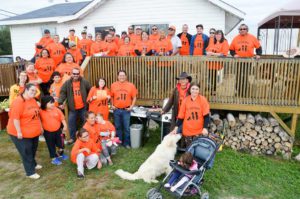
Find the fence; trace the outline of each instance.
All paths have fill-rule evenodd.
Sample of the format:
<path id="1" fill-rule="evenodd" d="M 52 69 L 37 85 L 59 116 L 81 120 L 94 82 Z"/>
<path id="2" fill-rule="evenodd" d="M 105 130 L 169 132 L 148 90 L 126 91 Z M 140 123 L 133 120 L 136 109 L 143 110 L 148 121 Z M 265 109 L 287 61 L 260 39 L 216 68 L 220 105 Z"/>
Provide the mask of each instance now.
<path id="1" fill-rule="evenodd" d="M 9 64 L 0 64 L 0 96 L 7 96 L 9 95 L 9 91 L 10 87 L 11 86 L 16 83 L 17 78 L 16 75 L 17 64 L 15 63 L 11 63 Z"/>

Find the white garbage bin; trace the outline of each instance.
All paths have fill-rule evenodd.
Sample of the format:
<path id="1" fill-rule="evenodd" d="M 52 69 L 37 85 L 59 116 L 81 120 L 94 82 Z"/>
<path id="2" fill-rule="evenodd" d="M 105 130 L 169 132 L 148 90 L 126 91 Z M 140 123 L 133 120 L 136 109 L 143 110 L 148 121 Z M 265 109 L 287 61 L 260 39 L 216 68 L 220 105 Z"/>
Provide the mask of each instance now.
<path id="1" fill-rule="evenodd" d="M 141 124 L 132 124 L 130 127 L 130 136 L 131 144 L 131 148 L 139 148 L 141 145 L 142 137 L 142 133 L 143 125 Z"/>

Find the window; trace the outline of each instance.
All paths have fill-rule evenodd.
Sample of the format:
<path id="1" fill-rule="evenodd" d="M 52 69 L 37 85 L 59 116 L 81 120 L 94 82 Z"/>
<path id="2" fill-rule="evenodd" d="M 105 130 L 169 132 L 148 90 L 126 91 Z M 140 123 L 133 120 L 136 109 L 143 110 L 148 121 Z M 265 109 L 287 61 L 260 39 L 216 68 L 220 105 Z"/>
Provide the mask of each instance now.
<path id="1" fill-rule="evenodd" d="M 56 27 L 50 27 L 45 26 L 41 27 L 41 34 L 44 35 L 44 30 L 47 29 L 51 32 L 50 33 L 51 37 L 52 37 L 57 34 L 56 29 Z"/>
<path id="2" fill-rule="evenodd" d="M 105 36 L 109 33 L 109 29 L 114 27 L 112 26 L 104 26 L 102 27 L 95 27 L 95 36 L 97 33 L 101 33 L 103 38 L 105 38 Z"/>

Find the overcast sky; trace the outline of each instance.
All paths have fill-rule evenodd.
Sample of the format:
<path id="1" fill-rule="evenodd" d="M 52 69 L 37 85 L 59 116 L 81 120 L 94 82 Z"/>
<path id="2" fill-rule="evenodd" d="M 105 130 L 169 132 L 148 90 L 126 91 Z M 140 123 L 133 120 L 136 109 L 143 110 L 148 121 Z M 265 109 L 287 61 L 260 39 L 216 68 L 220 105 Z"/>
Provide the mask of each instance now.
<path id="1" fill-rule="evenodd" d="M 228 3 L 245 12 L 246 14 L 245 18 L 244 23 L 248 24 L 250 28 L 250 32 L 256 35 L 257 23 L 270 14 L 274 11 L 279 9 L 283 5 L 291 0 L 233 0 L 222 0 Z M 39 8 L 48 6 L 57 3 L 62 3 L 66 0 L 1 0 L 0 19 L 5 18 L 7 15 L 14 16 L 2 10 L 4 10 L 18 14 L 25 13 Z M 86 1 L 84 0 L 67 0 L 70 2 Z"/>

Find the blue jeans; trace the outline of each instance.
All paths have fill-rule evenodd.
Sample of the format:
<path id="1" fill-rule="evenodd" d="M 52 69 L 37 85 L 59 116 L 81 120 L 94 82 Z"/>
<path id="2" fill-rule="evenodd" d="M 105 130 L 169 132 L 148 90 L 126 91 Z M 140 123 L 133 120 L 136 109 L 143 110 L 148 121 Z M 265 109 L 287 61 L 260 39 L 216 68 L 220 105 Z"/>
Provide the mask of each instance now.
<path id="1" fill-rule="evenodd" d="M 81 124 L 83 123 L 85 119 L 85 114 L 86 110 L 85 108 L 81 108 L 83 109 L 79 109 L 74 111 L 69 110 L 68 127 L 69 127 L 70 135 L 71 139 L 76 140 L 76 132 L 77 130 L 76 128 L 77 124 L 76 126 L 77 117 L 79 117 L 81 121 L 80 120 Z"/>
<path id="2" fill-rule="evenodd" d="M 124 146 L 130 146 L 130 111 L 119 109 L 117 109 L 113 111 L 114 117 L 114 122 L 116 129 L 116 131 L 117 135 L 122 142 Z M 123 130 L 125 134 L 124 139 L 123 140 Z"/>

